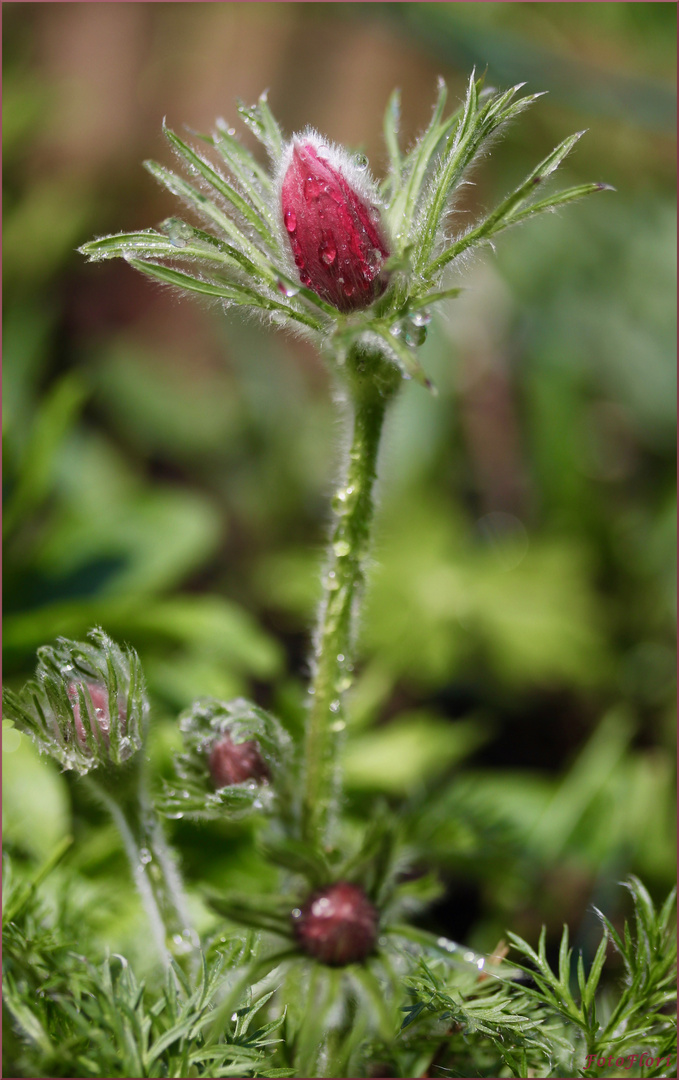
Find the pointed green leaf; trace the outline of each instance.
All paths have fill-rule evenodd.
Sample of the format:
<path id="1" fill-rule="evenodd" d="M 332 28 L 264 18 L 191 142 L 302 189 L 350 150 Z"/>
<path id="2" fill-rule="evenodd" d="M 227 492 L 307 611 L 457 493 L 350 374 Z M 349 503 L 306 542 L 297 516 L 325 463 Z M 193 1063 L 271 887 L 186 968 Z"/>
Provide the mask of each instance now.
<path id="1" fill-rule="evenodd" d="M 98 238 L 82 246 L 78 251 L 88 256 L 91 261 L 99 261 L 115 257 L 159 258 L 200 260 L 230 266 L 243 271 L 247 274 L 261 279 L 260 271 L 242 252 L 207 233 L 183 222 L 178 217 L 166 220 L 168 230 L 175 224 L 190 234 L 191 240 L 172 240 L 168 235 L 150 229 L 136 233 L 124 233 Z"/>
<path id="2" fill-rule="evenodd" d="M 238 170 L 249 177 L 251 181 L 256 180 L 265 192 L 272 189 L 271 177 L 254 156 L 236 137 L 233 129 L 228 126 L 225 121 L 218 119 L 215 124 L 220 135 L 214 139 L 215 148 L 219 150 L 228 165 L 232 168 L 237 165 Z M 234 175 L 238 174 L 234 170 Z"/>
<path id="3" fill-rule="evenodd" d="M 172 130 L 163 123 L 163 132 L 173 147 L 192 170 L 196 171 L 250 223 L 268 246 L 277 248 L 277 242 L 268 224 L 257 210 L 232 187 L 208 162 L 195 152 Z"/>
<path id="4" fill-rule="evenodd" d="M 437 391 L 433 383 L 428 377 L 411 349 L 397 338 L 385 327 L 373 327 L 374 331 L 384 342 L 397 365 L 406 379 L 414 379 L 436 396 Z"/>
<path id="5" fill-rule="evenodd" d="M 586 1011 L 584 1004 L 586 992 L 586 980 L 582 952 L 579 952 L 577 960 L 577 978 L 581 1001 L 583 1005 L 583 1011 Z"/>
<path id="6" fill-rule="evenodd" d="M 458 113 L 453 115 L 443 127 L 440 123 L 447 97 L 447 87 L 444 81 L 440 78 L 438 97 L 429 125 L 414 147 L 406 156 L 401 169 L 401 174 L 404 179 L 402 190 L 390 208 L 389 215 L 395 233 L 401 232 L 404 237 L 408 235 L 418 201 L 419 195 L 430 163 L 445 133 L 456 120 Z"/>
<path id="7" fill-rule="evenodd" d="M 390 162 L 390 170 L 396 182 L 399 180 L 401 171 L 401 154 L 399 144 L 399 136 L 401 105 L 401 98 L 400 91 L 397 87 L 391 94 L 384 114 L 383 131 Z"/>
<path id="8" fill-rule="evenodd" d="M 156 263 L 129 258 L 128 263 L 136 269 L 162 282 L 184 289 L 206 295 L 225 299 L 242 306 L 252 306 L 271 311 L 280 311 L 292 319 L 320 332 L 324 327 L 310 315 L 292 308 L 252 289 L 230 282 L 219 283 L 195 277 Z"/>
<path id="9" fill-rule="evenodd" d="M 152 161 L 145 161 L 144 166 L 164 187 L 187 203 L 208 219 L 234 241 L 237 247 L 241 249 L 258 268 L 260 273 L 271 282 L 275 276 L 274 269 L 269 258 L 240 230 L 234 221 L 206 196 L 176 174 Z"/>
<path id="10" fill-rule="evenodd" d="M 271 158 L 277 161 L 282 151 L 282 136 L 278 125 L 269 108 L 266 92 L 260 96 L 257 105 L 250 107 L 245 105 L 242 101 L 238 101 L 237 106 L 239 114 L 246 125 L 260 142 L 265 146 Z"/>
<path id="11" fill-rule="evenodd" d="M 588 1013 L 594 1001 L 596 992 L 603 967 L 605 962 L 608 943 L 608 937 L 605 932 L 598 947 L 589 972 L 585 991 L 582 997 L 582 1003 L 585 1013 Z"/>
<path id="12" fill-rule="evenodd" d="M 561 206 L 589 195 L 602 191 L 615 191 L 616 189 L 609 184 L 597 182 L 579 185 L 565 190 L 531 205 L 513 216 L 507 225 L 512 225 L 517 222 L 522 221 L 541 213 L 557 209 Z"/>
<path id="13" fill-rule="evenodd" d="M 265 134 L 266 144 L 269 149 L 272 156 L 275 159 L 281 156 L 283 145 L 283 138 L 280 127 L 271 110 L 268 103 L 268 91 L 264 91 L 260 96 L 258 100 L 258 108 L 263 128 Z"/>
<path id="14" fill-rule="evenodd" d="M 517 102 L 511 101 L 523 84 L 518 84 L 503 93 L 493 96 L 478 109 L 478 99 L 479 86 L 472 76 L 469 85 L 462 118 L 445 152 L 422 214 L 418 243 L 418 260 L 416 269 L 422 273 L 427 266 L 427 276 L 432 277 L 428 266 L 442 220 L 446 212 L 450 196 L 465 170 L 477 154 L 485 140 L 502 124 L 512 116 L 530 105 L 538 95 L 526 96 Z"/>
<path id="15" fill-rule="evenodd" d="M 461 287 L 454 287 L 449 289 L 438 291 L 428 293 L 416 299 L 409 301 L 408 307 L 411 312 L 426 307 L 428 307 L 438 302 L 459 297 L 465 290 Z"/>
<path id="16" fill-rule="evenodd" d="M 569 935 L 568 926 L 564 924 L 559 951 L 559 979 L 563 987 L 568 987 L 570 980 L 570 972 L 571 950 L 569 950 Z"/>
<path id="17" fill-rule="evenodd" d="M 438 276 L 447 265 L 465 251 L 472 247 L 489 241 L 490 237 L 504 230 L 539 214 L 557 209 L 561 206 L 599 191 L 616 190 L 609 185 L 601 183 L 590 183 L 581 185 L 559 192 L 525 208 L 514 212 L 505 220 L 496 220 L 486 219 L 478 226 L 468 232 L 428 265 L 424 275 L 429 281 Z M 495 214 L 490 216 L 495 219 Z"/>

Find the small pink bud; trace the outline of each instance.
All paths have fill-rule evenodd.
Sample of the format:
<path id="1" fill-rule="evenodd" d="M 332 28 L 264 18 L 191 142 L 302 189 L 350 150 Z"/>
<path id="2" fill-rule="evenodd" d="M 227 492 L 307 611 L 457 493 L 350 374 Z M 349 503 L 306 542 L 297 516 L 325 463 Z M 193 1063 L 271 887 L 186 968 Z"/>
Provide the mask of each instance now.
<path id="1" fill-rule="evenodd" d="M 107 749 L 110 742 L 110 719 L 108 690 L 104 684 L 96 683 L 86 683 L 82 685 L 87 697 L 88 693 L 91 700 L 97 727 Z M 82 748 L 87 746 L 87 740 L 84 723 L 90 724 L 87 717 L 83 723 L 80 711 L 79 683 L 71 683 L 67 689 L 68 696 L 71 700 L 77 739 Z M 124 715 L 120 712 L 121 724 L 124 731 Z"/>
<path id="2" fill-rule="evenodd" d="M 261 783 L 268 782 L 270 775 L 268 768 L 262 757 L 257 740 L 250 740 L 235 744 L 228 735 L 224 735 L 213 746 L 209 754 L 208 766 L 215 789 L 217 789 L 251 780 Z"/>
<path id="3" fill-rule="evenodd" d="M 365 308 L 386 290 L 386 279 L 382 271 L 389 249 L 381 227 L 378 211 L 352 186 L 341 172 L 323 156 L 322 147 L 317 149 L 312 142 L 293 143 L 292 156 L 282 183 L 281 199 L 284 224 L 301 282 L 315 291 L 320 297 L 344 312 Z"/>
<path id="4" fill-rule="evenodd" d="M 312 893 L 302 907 L 293 911 L 292 917 L 294 934 L 303 951 L 328 965 L 339 966 L 362 961 L 374 950 L 377 938 L 379 913 L 360 887 L 346 882 L 339 882 Z"/>

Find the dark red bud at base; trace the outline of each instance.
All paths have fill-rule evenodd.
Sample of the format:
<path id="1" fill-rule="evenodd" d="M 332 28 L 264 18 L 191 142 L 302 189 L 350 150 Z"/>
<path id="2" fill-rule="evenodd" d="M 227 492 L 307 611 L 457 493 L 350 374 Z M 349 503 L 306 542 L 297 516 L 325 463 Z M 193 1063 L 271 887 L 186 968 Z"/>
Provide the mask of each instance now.
<path id="1" fill-rule="evenodd" d="M 382 270 L 389 251 L 380 226 L 379 213 L 348 182 L 344 175 L 319 153 L 312 143 L 293 144 L 292 159 L 283 180 L 281 196 L 283 220 L 301 282 L 315 291 L 320 297 L 344 312 L 365 308 L 384 292 L 387 283 Z"/>
<path id="2" fill-rule="evenodd" d="M 373 952 L 377 940 L 379 913 L 360 887 L 346 882 L 339 882 L 314 892 L 301 907 L 292 912 L 293 933 L 301 949 L 323 963 L 333 966 L 341 966 L 362 961 Z"/>
<path id="3" fill-rule="evenodd" d="M 208 765 L 213 784 L 216 789 L 253 780 L 259 783 L 266 782 L 270 779 L 269 771 L 262 757 L 256 740 L 250 740 L 240 743 L 234 743 L 228 735 L 224 735 L 215 743 L 210 752 Z"/>

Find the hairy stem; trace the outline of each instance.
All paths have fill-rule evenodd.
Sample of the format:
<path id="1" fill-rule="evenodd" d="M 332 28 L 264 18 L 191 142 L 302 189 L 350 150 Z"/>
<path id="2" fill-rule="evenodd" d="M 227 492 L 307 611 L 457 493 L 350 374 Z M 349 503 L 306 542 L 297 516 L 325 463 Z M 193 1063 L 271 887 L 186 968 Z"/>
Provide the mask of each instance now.
<path id="1" fill-rule="evenodd" d="M 95 796 L 109 812 L 122 837 L 134 881 L 143 902 L 157 950 L 166 966 L 173 958 L 187 970 L 192 970 L 197 960 L 198 937 L 191 927 L 181 880 L 175 861 L 165 838 L 162 824 L 146 793 L 142 770 L 135 762 L 133 773 L 121 784 L 118 772 L 110 779 L 104 771 L 96 777 L 88 777 L 88 783 Z"/>
<path id="2" fill-rule="evenodd" d="M 340 485 L 333 498 L 334 525 L 325 566 L 322 600 L 314 640 L 314 659 L 305 744 L 305 778 L 302 811 L 304 836 L 307 840 L 325 842 L 339 795 L 338 746 L 344 726 L 343 697 L 352 680 L 354 639 L 360 599 L 362 595 L 374 508 L 373 495 L 377 459 L 385 411 L 393 387 L 381 385 L 374 377 L 356 375 L 364 363 L 353 356 L 354 376 L 351 381 L 353 412 L 353 430 L 348 462 Z"/>

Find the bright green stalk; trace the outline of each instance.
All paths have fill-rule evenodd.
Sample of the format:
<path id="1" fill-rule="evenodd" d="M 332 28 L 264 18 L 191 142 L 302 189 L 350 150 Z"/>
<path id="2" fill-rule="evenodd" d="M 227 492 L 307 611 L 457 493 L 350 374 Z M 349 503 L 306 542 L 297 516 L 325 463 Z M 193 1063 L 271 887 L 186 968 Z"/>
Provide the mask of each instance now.
<path id="1" fill-rule="evenodd" d="M 325 565 L 323 593 L 314 640 L 314 665 L 305 742 L 305 778 L 302 811 L 305 839 L 325 842 L 339 794 L 339 773 L 338 754 L 340 738 L 346 724 L 343 709 L 343 696 L 351 684 L 357 615 L 363 589 L 374 509 L 373 493 L 379 447 L 386 407 L 397 383 L 388 370 L 384 379 L 385 365 L 379 356 L 354 349 L 346 361 L 350 375 L 350 399 L 353 410 L 353 430 L 347 465 L 332 502 L 334 524 Z"/>

